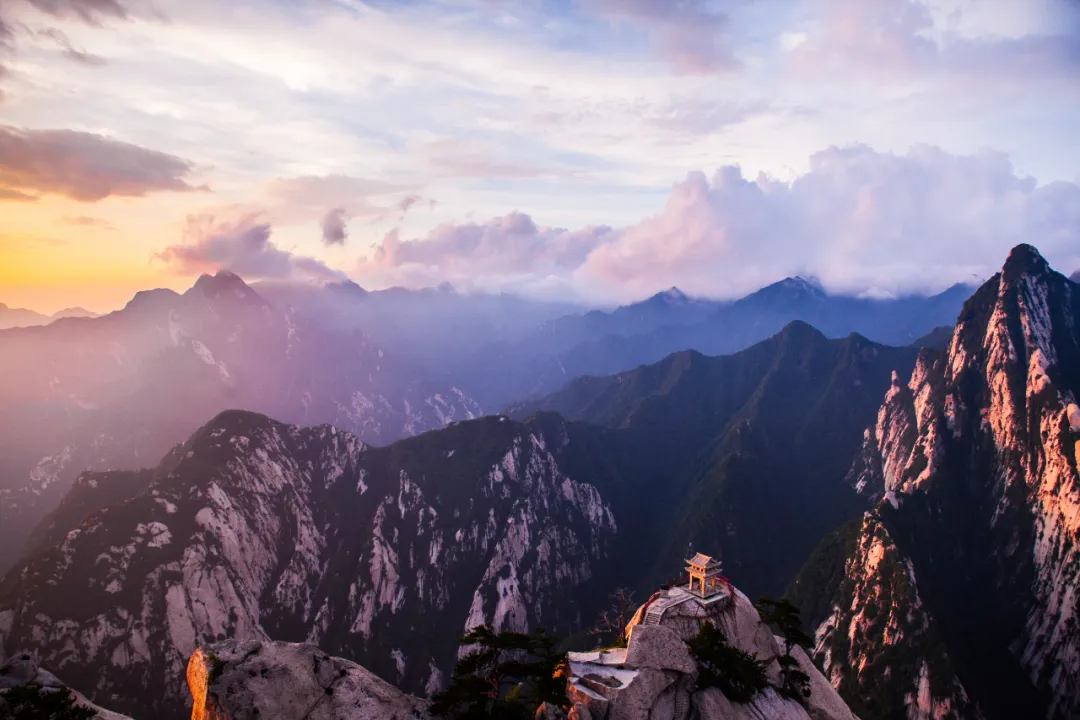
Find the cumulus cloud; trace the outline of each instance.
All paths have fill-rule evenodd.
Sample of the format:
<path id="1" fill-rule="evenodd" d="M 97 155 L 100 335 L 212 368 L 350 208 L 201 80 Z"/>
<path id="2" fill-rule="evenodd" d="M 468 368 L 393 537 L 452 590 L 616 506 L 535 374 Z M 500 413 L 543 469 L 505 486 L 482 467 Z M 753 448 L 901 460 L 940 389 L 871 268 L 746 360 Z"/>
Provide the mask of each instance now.
<path id="1" fill-rule="evenodd" d="M 361 262 L 360 274 L 386 278 L 395 283 L 430 285 L 448 281 L 464 287 L 485 287 L 489 289 L 521 289 L 520 283 L 543 284 L 554 278 L 563 278 L 583 264 L 590 253 L 613 237 L 613 230 L 606 226 L 590 226 L 574 231 L 561 228 L 540 227 L 526 213 L 514 212 L 484 223 L 440 224 L 426 238 L 402 240 L 397 230 L 388 233 L 376 247 L 373 257 Z"/>
<path id="2" fill-rule="evenodd" d="M 95 202 L 110 196 L 140 197 L 152 192 L 169 191 L 185 192 L 200 189 L 189 184 L 186 179 L 194 169 L 190 162 L 175 156 L 90 133 L 67 130 L 26 130 L 0 125 L 0 189 L 9 192 L 55 194 L 83 202 Z"/>
<path id="3" fill-rule="evenodd" d="M 669 0 L 580 0 L 584 6 L 610 18 L 638 24 L 650 34 L 658 50 L 678 71 L 695 74 L 728 71 L 738 68 L 740 64 L 734 55 L 725 33 L 729 20 L 728 16 L 716 9 L 716 4 L 708 0 L 683 0 L 676 2 Z"/>
<path id="4" fill-rule="evenodd" d="M 324 244 L 328 246 L 333 245 L 343 245 L 347 235 L 346 225 L 348 218 L 345 209 L 341 207 L 329 209 L 321 220 L 322 238 Z"/>
<path id="5" fill-rule="evenodd" d="M 249 279 L 282 278 L 295 278 L 322 281 L 344 280 L 344 274 L 329 267 L 317 259 L 298 255 L 278 247 L 271 241 L 272 227 L 262 213 L 250 213 L 233 218 L 221 218 L 212 214 L 191 215 L 187 219 L 181 243 L 169 246 L 155 257 L 169 265 L 178 274 L 189 275 L 226 269 Z"/>
<path id="6" fill-rule="evenodd" d="M 832 147 L 810 157 L 810 170 L 789 183 L 762 176 L 747 178 L 737 166 L 722 167 L 709 178 L 697 171 L 675 186 L 662 212 L 623 229 L 585 228 L 576 231 L 538 227 L 529 216 L 517 212 L 482 224 L 440 225 L 425 239 L 401 240 L 395 232 L 386 237 L 360 272 L 419 280 L 445 279 L 456 283 L 471 278 L 502 288 L 525 277 L 559 283 L 597 299 L 632 300 L 674 284 L 691 293 L 720 297 L 737 296 L 792 274 L 816 275 L 831 291 L 885 296 L 939 290 L 955 282 L 988 276 L 998 269 L 1012 246 L 1023 241 L 1033 243 L 1062 268 L 1080 264 L 1080 185 L 1061 181 L 1041 186 L 1032 178 L 1018 175 L 1004 154 L 953 155 L 933 146 L 916 146 L 903 155 L 876 152 L 867 146 Z"/>

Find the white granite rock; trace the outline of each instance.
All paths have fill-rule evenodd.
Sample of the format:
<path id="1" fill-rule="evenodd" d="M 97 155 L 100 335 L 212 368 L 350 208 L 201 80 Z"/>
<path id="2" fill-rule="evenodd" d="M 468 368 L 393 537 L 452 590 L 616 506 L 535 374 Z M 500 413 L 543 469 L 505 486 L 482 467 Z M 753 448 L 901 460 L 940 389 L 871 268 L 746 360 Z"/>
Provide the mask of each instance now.
<path id="1" fill-rule="evenodd" d="M 265 641 L 241 641 L 230 640 L 195 650 L 188 664 L 187 679 L 194 702 L 192 720 L 346 720 L 429 720 L 426 703 L 397 689 L 355 663 L 328 655 L 312 645 Z"/>
<path id="2" fill-rule="evenodd" d="M 677 671 L 688 675 L 696 672 L 696 665 L 685 642 L 671 629 L 661 626 L 639 625 L 631 629 L 625 663 L 631 667 L 638 668 L 651 668 Z"/>

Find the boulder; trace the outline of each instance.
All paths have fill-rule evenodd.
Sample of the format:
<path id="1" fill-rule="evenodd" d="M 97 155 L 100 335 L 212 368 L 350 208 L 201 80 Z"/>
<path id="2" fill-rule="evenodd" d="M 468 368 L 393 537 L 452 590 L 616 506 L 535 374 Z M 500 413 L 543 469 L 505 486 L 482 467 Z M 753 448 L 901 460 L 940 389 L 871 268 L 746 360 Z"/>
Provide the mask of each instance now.
<path id="1" fill-rule="evenodd" d="M 631 682 L 617 693 L 611 703 L 607 720 L 649 720 L 652 711 L 665 691 L 679 679 L 680 674 L 676 672 L 647 668 L 639 671 Z"/>
<path id="2" fill-rule="evenodd" d="M 0 665 L 0 716 L 4 715 L 4 695 L 7 690 L 26 685 L 36 685 L 47 691 L 59 691 L 68 687 L 51 673 L 39 667 L 37 655 L 32 652 L 20 651 L 11 656 L 9 660 Z M 130 717 L 109 711 L 91 702 L 78 692 L 72 690 L 75 704 L 81 707 L 93 710 L 97 713 L 96 720 L 132 720 Z"/>
<path id="3" fill-rule="evenodd" d="M 194 701 L 192 720 L 341 720 L 429 720 L 426 702 L 402 692 L 355 663 L 328 655 L 313 645 L 278 642 L 229 640 L 195 650 L 189 661 L 186 678 Z"/>
<path id="4" fill-rule="evenodd" d="M 696 665 L 685 643 L 673 630 L 663 626 L 639 625 L 631 629 L 626 658 L 626 665 L 635 668 L 650 668 L 664 670 L 672 670 L 685 674 L 692 674 L 696 672 Z"/>

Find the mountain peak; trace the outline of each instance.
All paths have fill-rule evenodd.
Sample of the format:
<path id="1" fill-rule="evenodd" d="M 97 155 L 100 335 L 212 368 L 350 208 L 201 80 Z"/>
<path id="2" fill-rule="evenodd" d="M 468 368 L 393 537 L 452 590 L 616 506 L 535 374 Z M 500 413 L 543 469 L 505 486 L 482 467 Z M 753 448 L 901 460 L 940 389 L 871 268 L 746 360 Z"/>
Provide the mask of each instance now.
<path id="1" fill-rule="evenodd" d="M 198 292 L 207 297 L 214 297 L 227 293 L 231 293 L 241 298 L 245 298 L 255 293 L 236 273 L 222 269 L 213 275 L 205 274 L 200 276 L 188 292 Z"/>
<path id="2" fill-rule="evenodd" d="M 672 286 L 671 288 L 657 293 L 649 299 L 671 303 L 683 303 L 689 301 L 689 296 L 676 286 Z"/>
<path id="3" fill-rule="evenodd" d="M 347 279 L 342 280 L 325 284 L 325 288 L 330 291 L 350 295 L 363 296 L 368 294 L 368 291 L 354 281 Z"/>
<path id="4" fill-rule="evenodd" d="M 1076 283 L 1080 283 L 1080 270 L 1073 272 L 1069 277 L 1070 280 Z"/>
<path id="5" fill-rule="evenodd" d="M 1034 246 L 1027 244 L 1019 244 L 1011 250 L 1004 264 L 1003 272 L 1007 278 L 1016 278 L 1023 274 L 1032 274 L 1041 275 L 1049 272 L 1050 266 Z"/>

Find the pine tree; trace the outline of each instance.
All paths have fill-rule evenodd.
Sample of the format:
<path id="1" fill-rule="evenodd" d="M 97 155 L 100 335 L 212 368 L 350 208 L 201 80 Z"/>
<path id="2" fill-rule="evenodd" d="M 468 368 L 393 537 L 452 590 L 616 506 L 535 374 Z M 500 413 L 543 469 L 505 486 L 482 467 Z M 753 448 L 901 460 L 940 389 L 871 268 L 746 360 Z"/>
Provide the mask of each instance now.
<path id="1" fill-rule="evenodd" d="M 76 704 L 74 695 L 69 688 L 46 689 L 39 685 L 28 684 L 10 688 L 0 693 L 0 720 L 90 720 L 98 716 L 97 712 L 91 709 L 82 707 Z"/>
<path id="2" fill-rule="evenodd" d="M 697 663 L 698 671 L 698 685 L 703 688 L 714 687 L 720 689 L 729 700 L 739 703 L 747 703 L 768 686 L 764 665 L 751 654 L 729 644 L 723 631 L 709 622 L 705 622 L 694 637 L 687 643 L 691 654 Z"/>
<path id="3" fill-rule="evenodd" d="M 566 655 L 556 651 L 557 639 L 547 634 L 539 627 L 532 634 L 507 631 L 496 633 L 486 624 L 472 629 L 461 638 L 462 645 L 473 648 L 456 663 L 449 687 L 433 696 L 432 712 L 436 715 L 457 720 L 472 720 L 482 718 L 498 718 L 502 720 L 514 720 L 530 718 L 540 704 L 547 703 L 564 708 L 569 706 L 566 685 L 569 675 L 569 667 Z"/>
<path id="4" fill-rule="evenodd" d="M 796 645 L 807 647 L 812 643 L 812 638 L 803 631 L 800 613 L 797 607 L 789 600 L 761 597 L 756 604 L 762 620 L 779 632 L 785 641 L 785 654 L 778 659 L 781 671 L 781 686 L 778 690 L 783 696 L 797 700 L 802 704 L 811 696 L 810 676 L 801 670 L 798 662 L 791 652 Z"/>

